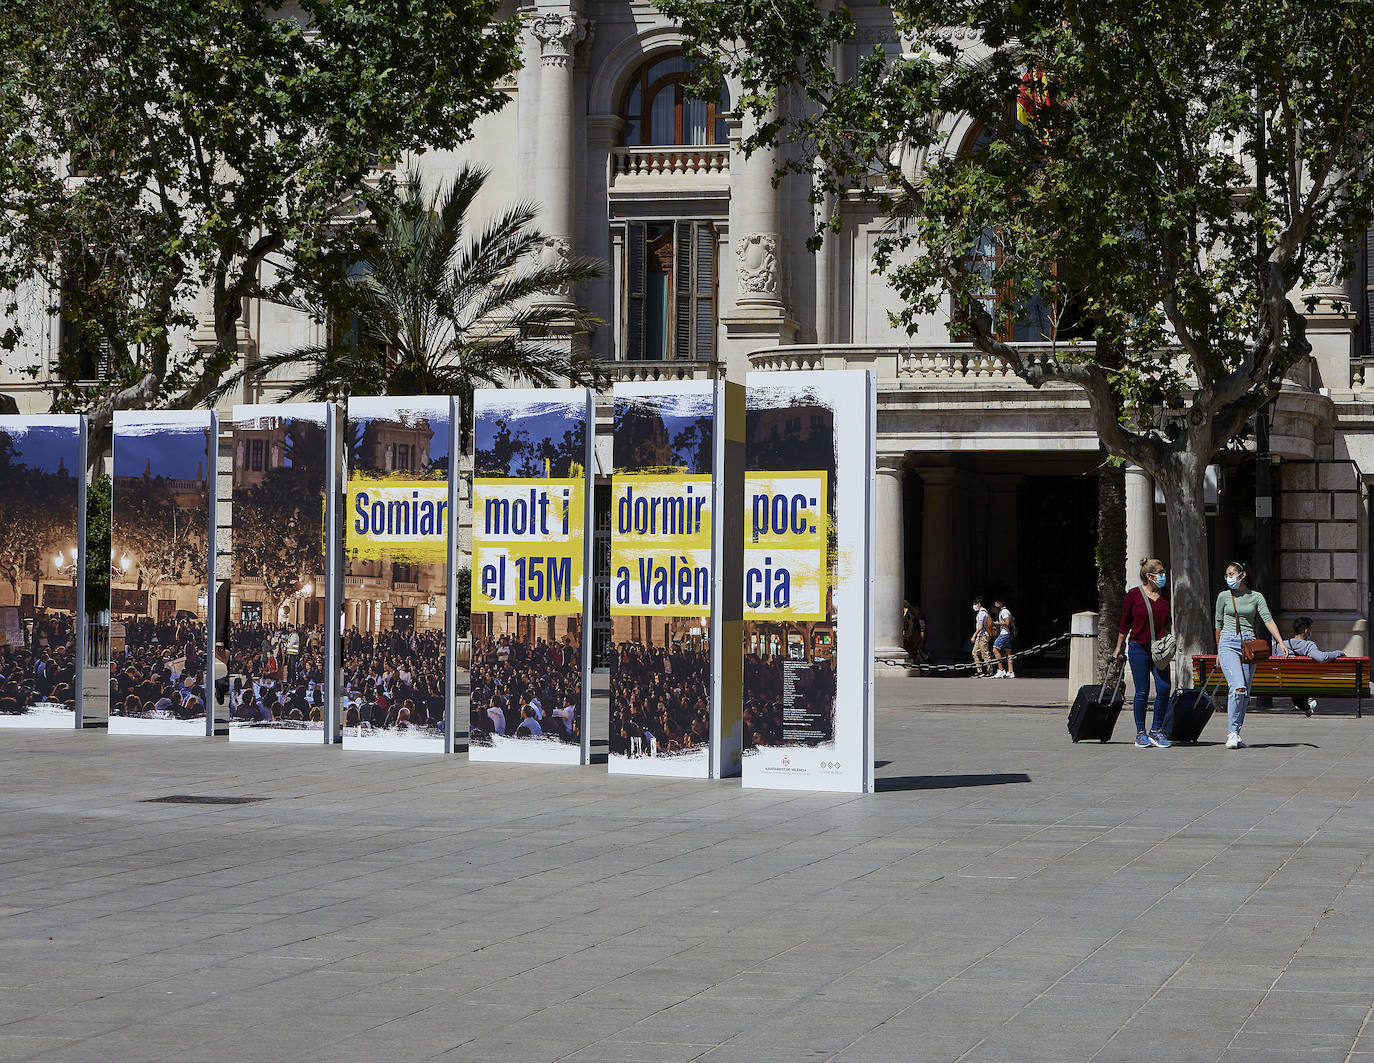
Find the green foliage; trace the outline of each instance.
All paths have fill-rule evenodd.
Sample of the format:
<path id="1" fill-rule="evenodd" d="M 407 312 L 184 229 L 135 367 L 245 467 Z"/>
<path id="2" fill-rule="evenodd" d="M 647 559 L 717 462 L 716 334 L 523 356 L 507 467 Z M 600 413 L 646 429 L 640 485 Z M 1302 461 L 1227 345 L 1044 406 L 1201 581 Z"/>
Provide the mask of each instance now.
<path id="1" fill-rule="evenodd" d="M 1308 352 L 1300 306 L 1288 294 L 1349 270 L 1349 249 L 1370 220 L 1374 193 L 1369 164 L 1374 132 L 1374 3 L 1219 5 L 1207 0 L 1123 0 L 1087 5 L 1065 0 L 894 0 L 890 10 L 905 43 L 901 57 L 863 46 L 850 77 L 836 77 L 836 47 L 854 38 L 850 13 L 806 0 L 658 0 L 659 8 L 680 21 L 707 59 L 703 82 L 727 72 L 744 81 L 743 105 L 768 120 L 768 104 L 785 102 L 754 138 L 786 143 L 785 168 L 815 179 L 816 195 L 869 195 L 894 219 L 875 256 L 903 301 L 897 319 L 913 332 L 920 317 L 954 305 L 976 345 L 1002 359 L 1032 385 L 1064 379 L 1087 389 L 1107 447 L 1157 470 L 1171 450 L 1211 455 L 1275 392 L 1286 370 Z M 1094 344 L 1062 343 L 1052 363 L 1003 340 L 1036 297 L 1061 318 L 1077 314 Z M 1167 403 L 1190 407 L 1183 433 L 1169 438 L 1157 430 L 1159 408 Z M 969 128 L 981 130 L 976 151 L 960 151 Z M 969 255 L 982 244 L 988 261 L 970 269 Z M 824 219 L 820 231 L 838 227 L 839 214 Z"/>
<path id="2" fill-rule="evenodd" d="M 88 485 L 86 517 L 86 612 L 93 616 L 109 608 L 111 577 L 111 477 L 103 472 Z"/>
<path id="3" fill-rule="evenodd" d="M 228 374 L 206 398 L 207 405 L 230 393 L 246 376 L 287 368 L 295 379 L 282 396 L 327 400 L 354 395 L 453 395 L 459 398 L 461 440 L 470 440 L 473 392 L 479 386 L 503 386 L 517 379 L 537 386 L 600 385 L 607 379 L 601 362 L 570 344 L 566 332 L 589 330 L 599 319 L 568 304 L 567 295 L 576 285 L 601 274 L 596 262 L 556 254 L 533 224 L 537 210 L 526 202 L 509 207 L 479 229 L 466 218 L 488 175 L 484 169 L 467 166 L 439 188 L 426 193 L 419 172 L 406 173 L 396 196 L 372 201 L 369 215 L 375 235 L 359 269 L 341 271 L 310 286 L 300 297 L 280 299 L 326 326 L 327 342 L 269 355 Z"/>
<path id="4" fill-rule="evenodd" d="M 430 0 L 423 4 L 383 0 L 360 4 L 305 0 L 285 8 L 255 0 L 193 0 L 175 5 L 146 0 L 31 0 L 8 8 L 0 27 L 0 191 L 0 341 L 10 349 L 20 340 L 17 289 L 36 273 L 65 296 L 64 318 L 78 338 L 58 355 L 60 410 L 194 404 L 234 360 L 240 308 L 266 265 L 277 267 L 287 291 L 352 257 L 366 236 L 366 204 L 389 193 L 390 178 L 377 178 L 376 163 L 465 139 L 475 120 L 504 104 L 496 82 L 518 67 L 518 23 L 499 17 L 499 0 Z M 173 348 L 173 331 L 195 325 L 195 295 L 206 286 L 212 291 L 216 346 L 208 352 Z M 108 346 L 112 377 L 96 390 L 76 387 L 82 352 L 102 343 Z"/>

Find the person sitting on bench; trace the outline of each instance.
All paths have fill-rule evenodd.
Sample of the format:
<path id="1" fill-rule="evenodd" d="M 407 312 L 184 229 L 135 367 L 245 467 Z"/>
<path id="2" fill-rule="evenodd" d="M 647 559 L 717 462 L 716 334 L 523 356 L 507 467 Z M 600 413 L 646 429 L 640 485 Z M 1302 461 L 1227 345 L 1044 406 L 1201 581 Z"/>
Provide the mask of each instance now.
<path id="1" fill-rule="evenodd" d="M 1319 662 L 1329 661 L 1346 656 L 1342 651 L 1322 651 L 1309 638 L 1312 621 L 1311 617 L 1303 616 L 1296 619 L 1293 624 L 1293 636 L 1287 641 L 1292 655 L 1306 657 Z M 1304 711 L 1308 717 L 1312 717 L 1317 705 L 1317 699 L 1309 697 L 1302 701 L 1297 698 L 1292 699 L 1295 707 Z"/>

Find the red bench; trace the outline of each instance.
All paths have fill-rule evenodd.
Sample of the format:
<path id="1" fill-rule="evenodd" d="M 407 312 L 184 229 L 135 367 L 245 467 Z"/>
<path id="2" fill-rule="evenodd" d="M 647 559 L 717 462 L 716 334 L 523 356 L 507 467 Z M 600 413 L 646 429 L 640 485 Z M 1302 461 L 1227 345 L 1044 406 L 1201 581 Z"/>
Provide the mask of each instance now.
<path id="1" fill-rule="evenodd" d="M 1362 704 L 1369 682 L 1369 657 L 1343 657 L 1324 662 L 1298 656 L 1274 656 L 1255 665 L 1250 691 L 1254 696 L 1311 697 L 1354 697 L 1357 701 L 1357 717 L 1362 717 Z M 1217 698 L 1225 698 L 1229 692 L 1224 675 L 1219 670 L 1211 676 L 1216 660 L 1215 655 L 1195 655 L 1192 659 L 1193 686 L 1200 689 L 1210 674 L 1209 691 L 1215 687 Z"/>

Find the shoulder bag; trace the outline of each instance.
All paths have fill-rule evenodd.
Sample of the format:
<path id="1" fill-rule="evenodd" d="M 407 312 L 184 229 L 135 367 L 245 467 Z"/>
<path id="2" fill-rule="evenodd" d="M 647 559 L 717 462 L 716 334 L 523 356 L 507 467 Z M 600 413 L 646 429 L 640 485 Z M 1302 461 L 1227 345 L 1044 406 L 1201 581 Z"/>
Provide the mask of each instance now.
<path id="1" fill-rule="evenodd" d="M 1172 663 L 1176 653 L 1176 642 L 1175 637 L 1171 632 L 1157 638 L 1152 605 L 1148 597 L 1141 590 L 1141 597 L 1146 609 L 1151 639 L 1150 646 L 1151 658 L 1156 669 L 1162 671 Z"/>
<path id="2" fill-rule="evenodd" d="M 1242 641 L 1240 653 L 1242 661 L 1248 664 L 1266 660 L 1270 658 L 1272 649 L 1267 639 L 1254 638 Z M 1231 596 L 1235 618 L 1237 636 L 1241 634 L 1238 610 L 1234 592 Z"/>

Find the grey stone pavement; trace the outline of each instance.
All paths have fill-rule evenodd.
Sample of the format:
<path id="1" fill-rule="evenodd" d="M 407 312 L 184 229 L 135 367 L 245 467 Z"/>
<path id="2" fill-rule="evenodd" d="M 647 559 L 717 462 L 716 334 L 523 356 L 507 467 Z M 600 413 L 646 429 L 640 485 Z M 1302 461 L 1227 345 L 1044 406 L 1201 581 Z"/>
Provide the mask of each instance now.
<path id="1" fill-rule="evenodd" d="M 881 792 L 865 797 L 741 790 L 737 781 L 703 783 L 608 776 L 603 765 L 577 769 L 474 764 L 463 759 L 235 745 L 220 739 L 147 739 L 84 733 L 0 732 L 0 1061 L 411 1061 L 843 1061 L 1374 1061 L 1374 840 L 1374 717 L 1253 715 L 1245 730 L 1250 749 L 1225 751 L 1216 719 L 1200 747 L 1134 750 L 1127 717 L 1112 744 L 1072 746 L 1066 738 L 1061 681 L 882 680 L 877 728 Z M 249 796 L 266 800 L 237 806 L 147 803 L 170 794 Z"/>

